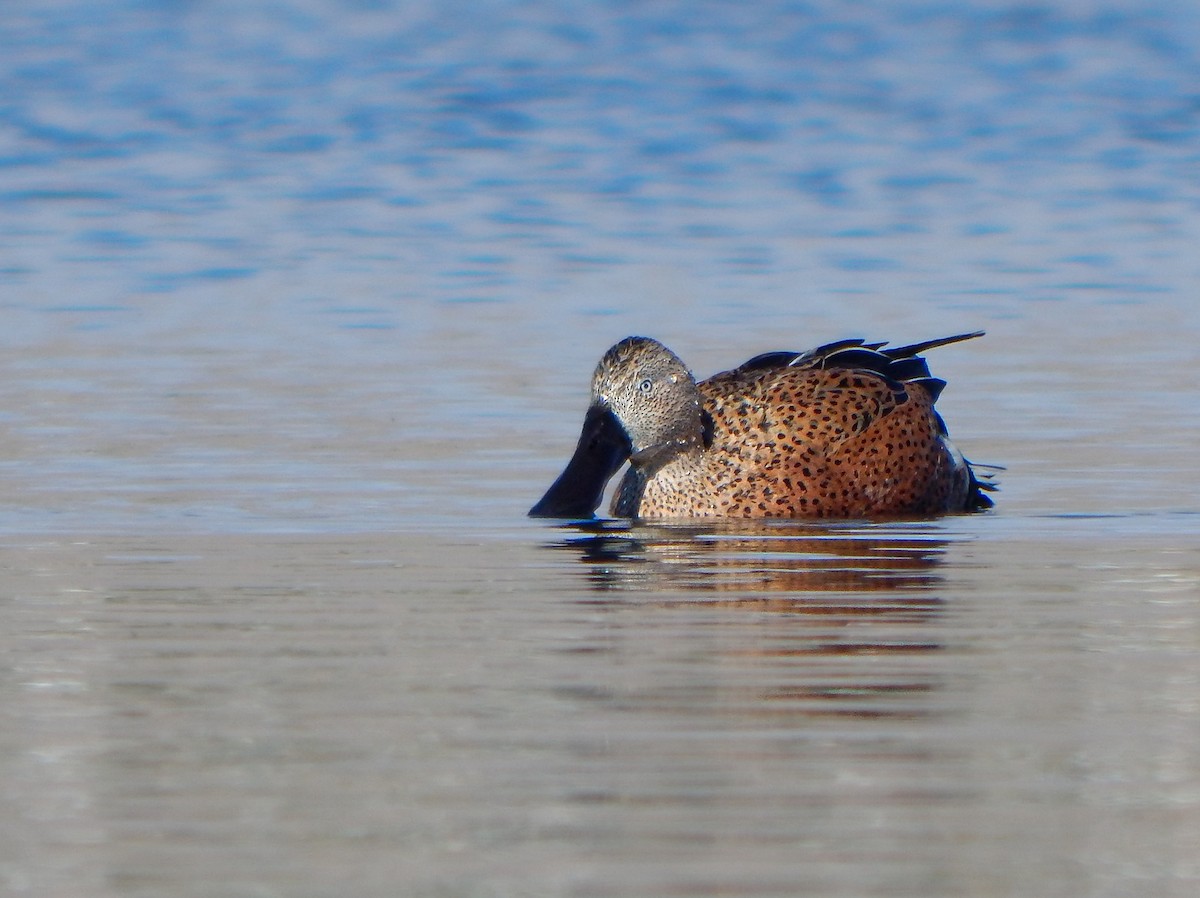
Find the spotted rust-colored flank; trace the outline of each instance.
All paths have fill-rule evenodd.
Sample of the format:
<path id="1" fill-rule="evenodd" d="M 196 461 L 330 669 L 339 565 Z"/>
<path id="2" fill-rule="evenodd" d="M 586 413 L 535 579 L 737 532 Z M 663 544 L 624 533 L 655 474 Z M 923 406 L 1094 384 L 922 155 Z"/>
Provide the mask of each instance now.
<path id="1" fill-rule="evenodd" d="M 617 516 L 649 519 L 714 517 L 865 518 L 932 515 L 989 508 L 991 483 L 980 479 L 951 443 L 934 403 L 946 383 L 931 376 L 920 352 L 980 335 L 971 333 L 888 350 L 885 344 L 846 339 L 805 353 L 769 352 L 697 384 L 685 365 L 661 343 L 641 336 L 624 339 L 607 352 L 594 372 L 589 419 L 572 462 L 530 514 L 573 518 L 590 515 L 599 503 L 604 484 L 627 457 L 631 463 L 613 498 L 612 511 Z"/>

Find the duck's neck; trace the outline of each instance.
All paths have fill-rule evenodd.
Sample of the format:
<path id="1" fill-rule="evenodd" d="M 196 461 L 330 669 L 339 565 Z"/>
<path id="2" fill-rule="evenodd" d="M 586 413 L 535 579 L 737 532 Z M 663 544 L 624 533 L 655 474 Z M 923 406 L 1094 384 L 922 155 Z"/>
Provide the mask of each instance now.
<path id="1" fill-rule="evenodd" d="M 650 475 L 680 456 L 694 450 L 694 444 L 689 441 L 669 440 L 652 445 L 635 452 L 630 457 L 630 462 L 632 466 Z"/>
<path id="2" fill-rule="evenodd" d="M 705 423 L 712 421 L 705 411 L 697 391 L 693 388 L 692 395 L 664 423 L 668 426 L 655 428 L 658 432 L 640 448 L 636 446 L 630 460 L 633 465 L 651 475 L 658 469 L 681 455 L 702 451 L 706 443 Z"/>
<path id="3" fill-rule="evenodd" d="M 705 444 L 704 431 L 700 417 L 698 413 L 695 419 L 682 424 L 675 432 L 664 439 L 634 451 L 630 457 L 630 464 L 650 477 L 665 465 L 679 458 L 702 452 Z"/>
<path id="4" fill-rule="evenodd" d="M 639 460 L 647 464 L 633 463 L 626 471 L 618 489 L 614 494 L 610 512 L 617 517 L 637 518 L 641 516 L 643 499 L 647 492 L 672 494 L 679 491 L 686 491 L 704 472 L 703 442 L 697 441 L 684 446 L 676 444 L 671 447 L 663 446 L 652 460 L 648 457 Z"/>

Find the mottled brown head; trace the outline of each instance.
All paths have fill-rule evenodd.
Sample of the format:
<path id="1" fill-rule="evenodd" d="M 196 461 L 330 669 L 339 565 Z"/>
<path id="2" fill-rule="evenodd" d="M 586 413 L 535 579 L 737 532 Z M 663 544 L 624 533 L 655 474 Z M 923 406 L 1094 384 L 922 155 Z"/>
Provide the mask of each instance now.
<path id="1" fill-rule="evenodd" d="M 703 432 L 700 396 L 695 380 L 683 362 L 661 343 L 645 337 L 629 337 L 609 349 L 598 364 L 592 379 L 591 400 L 576 450 L 564 471 L 529 513 L 537 517 L 590 517 L 601 501 L 605 485 L 627 460 L 639 468 L 653 469 L 688 448 L 702 444 Z"/>
<path id="2" fill-rule="evenodd" d="M 628 337 L 611 348 L 600 361 L 593 376 L 591 398 L 593 405 L 610 409 L 630 439 L 634 464 L 644 464 L 675 452 L 700 440 L 702 431 L 700 395 L 694 378 L 684 363 L 663 344 L 646 337 Z"/>

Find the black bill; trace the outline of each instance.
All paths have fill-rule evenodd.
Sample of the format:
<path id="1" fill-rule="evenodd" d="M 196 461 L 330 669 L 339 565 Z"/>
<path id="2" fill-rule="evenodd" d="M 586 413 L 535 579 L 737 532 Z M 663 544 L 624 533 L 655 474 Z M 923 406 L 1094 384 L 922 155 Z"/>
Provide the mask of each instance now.
<path id="1" fill-rule="evenodd" d="M 622 425 L 608 407 L 593 405 L 588 409 L 576 449 L 566 468 L 528 513 L 533 517 L 591 518 L 600 503 L 607 483 L 629 457 L 632 450 L 631 442 Z"/>

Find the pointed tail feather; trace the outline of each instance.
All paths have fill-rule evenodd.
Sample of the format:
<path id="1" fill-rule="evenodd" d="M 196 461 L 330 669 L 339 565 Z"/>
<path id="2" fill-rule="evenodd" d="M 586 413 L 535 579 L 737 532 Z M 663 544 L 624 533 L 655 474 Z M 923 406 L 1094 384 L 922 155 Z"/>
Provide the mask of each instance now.
<path id="1" fill-rule="evenodd" d="M 930 349 L 984 336 L 985 331 L 976 331 L 952 336 L 934 339 L 898 348 L 881 350 L 883 354 L 894 360 L 909 358 L 920 354 Z"/>

